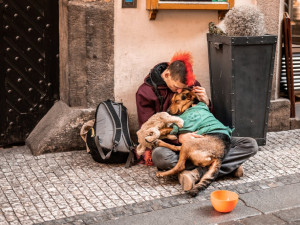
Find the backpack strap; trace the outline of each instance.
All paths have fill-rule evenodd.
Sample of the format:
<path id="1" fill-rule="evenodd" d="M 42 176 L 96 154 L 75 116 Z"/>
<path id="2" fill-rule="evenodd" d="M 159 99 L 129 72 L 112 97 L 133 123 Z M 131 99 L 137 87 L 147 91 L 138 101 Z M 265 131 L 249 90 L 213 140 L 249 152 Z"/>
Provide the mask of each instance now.
<path id="1" fill-rule="evenodd" d="M 101 146 L 100 145 L 100 141 L 98 136 L 96 136 L 94 137 L 95 141 L 94 141 L 95 143 L 97 148 L 100 155 L 103 160 L 109 159 L 111 155 L 112 151 L 111 149 L 106 155 L 105 155 Z"/>
<path id="2" fill-rule="evenodd" d="M 134 156 L 133 152 L 135 147 L 129 135 L 128 122 L 128 118 L 127 109 L 121 103 L 121 117 L 122 129 L 126 142 L 130 149 L 130 151 L 125 165 L 125 169 L 126 167 L 127 169 L 134 160 Z"/>
<path id="3" fill-rule="evenodd" d="M 105 155 L 101 146 L 100 145 L 98 136 L 95 136 L 95 141 L 98 151 L 100 155 L 103 160 L 111 158 L 110 157 L 113 150 L 114 152 L 116 147 L 119 143 L 121 138 L 122 131 L 121 130 L 121 123 L 119 118 L 114 109 L 110 100 L 106 100 L 108 101 L 104 101 L 103 104 L 106 108 L 109 113 L 116 128 L 113 139 L 113 148 Z"/>
<path id="4" fill-rule="evenodd" d="M 134 146 L 131 139 L 129 135 L 128 122 L 127 110 L 123 105 L 122 103 L 121 106 L 121 120 L 123 133 L 127 144 L 129 147 L 133 147 Z"/>
<path id="5" fill-rule="evenodd" d="M 113 149 L 115 152 L 115 149 L 118 145 L 120 141 L 122 132 L 122 127 L 121 122 L 114 108 L 113 107 L 111 100 L 108 100 L 103 102 L 108 111 L 112 118 L 116 129 L 113 140 Z"/>

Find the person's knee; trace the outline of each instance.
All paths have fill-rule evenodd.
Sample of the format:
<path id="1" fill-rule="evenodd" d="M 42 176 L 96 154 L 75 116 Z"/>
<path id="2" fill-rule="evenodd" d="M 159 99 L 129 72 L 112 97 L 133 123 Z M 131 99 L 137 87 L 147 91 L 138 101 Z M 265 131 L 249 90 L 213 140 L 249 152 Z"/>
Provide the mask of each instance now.
<path id="1" fill-rule="evenodd" d="M 158 147 L 154 149 L 152 153 L 152 160 L 156 167 L 161 170 L 168 170 L 174 167 L 176 164 L 178 160 L 178 155 L 177 157 L 176 153 L 169 149 L 162 147 Z"/>
<path id="2" fill-rule="evenodd" d="M 160 158 L 162 158 L 163 155 L 162 150 L 164 150 L 160 147 L 155 148 L 152 152 L 152 160 L 155 164 L 156 165 L 157 165 Z"/>
<path id="3" fill-rule="evenodd" d="M 258 145 L 255 139 L 250 137 L 232 137 L 232 147 L 238 149 L 244 154 L 246 154 L 250 156 L 250 157 L 255 155 L 257 153 L 258 149 Z"/>
<path id="4" fill-rule="evenodd" d="M 258 152 L 258 145 L 255 139 L 253 138 L 249 138 L 251 137 L 247 138 L 246 138 L 245 142 L 247 149 L 248 150 L 250 155 L 253 156 Z"/>

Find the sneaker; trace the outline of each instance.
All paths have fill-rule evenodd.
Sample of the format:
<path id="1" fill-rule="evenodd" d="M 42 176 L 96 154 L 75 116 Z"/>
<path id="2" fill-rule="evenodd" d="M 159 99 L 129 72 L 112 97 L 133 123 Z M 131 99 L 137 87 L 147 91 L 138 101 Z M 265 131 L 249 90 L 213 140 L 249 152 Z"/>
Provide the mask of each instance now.
<path id="1" fill-rule="evenodd" d="M 234 176 L 238 178 L 243 177 L 244 173 L 244 171 L 242 165 L 238 167 L 233 173 Z"/>
<path id="2" fill-rule="evenodd" d="M 178 178 L 179 182 L 181 185 L 184 191 L 187 191 L 192 190 L 196 183 L 200 181 L 200 175 L 198 169 L 195 169 L 190 171 L 186 170 L 185 170 L 178 174 Z"/>

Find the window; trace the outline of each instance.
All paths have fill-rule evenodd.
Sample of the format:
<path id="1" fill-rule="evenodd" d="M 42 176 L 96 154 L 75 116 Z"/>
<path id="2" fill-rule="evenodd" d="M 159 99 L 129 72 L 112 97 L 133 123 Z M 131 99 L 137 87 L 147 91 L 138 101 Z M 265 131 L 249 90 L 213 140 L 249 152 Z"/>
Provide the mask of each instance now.
<path id="1" fill-rule="evenodd" d="M 147 0 L 146 6 L 149 11 L 149 19 L 153 21 L 156 17 L 156 13 L 160 10 L 183 9 L 204 10 L 227 10 L 231 9 L 234 5 L 234 0 L 182 0 Z"/>

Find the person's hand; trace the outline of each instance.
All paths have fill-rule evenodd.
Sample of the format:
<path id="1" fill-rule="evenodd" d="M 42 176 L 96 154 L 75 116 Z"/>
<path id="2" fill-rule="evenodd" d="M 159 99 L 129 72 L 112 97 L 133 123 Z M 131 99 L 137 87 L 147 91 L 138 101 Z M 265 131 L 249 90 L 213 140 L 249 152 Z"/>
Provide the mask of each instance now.
<path id="1" fill-rule="evenodd" d="M 190 141 L 192 139 L 197 138 L 201 138 L 205 136 L 201 135 L 200 135 L 196 133 L 198 131 L 191 133 L 180 134 L 178 140 L 182 145 L 183 142 Z"/>
<path id="2" fill-rule="evenodd" d="M 193 88 L 193 92 L 199 97 L 200 101 L 204 102 L 208 107 L 209 105 L 209 99 L 207 94 L 205 88 L 198 86 L 194 86 Z"/>

